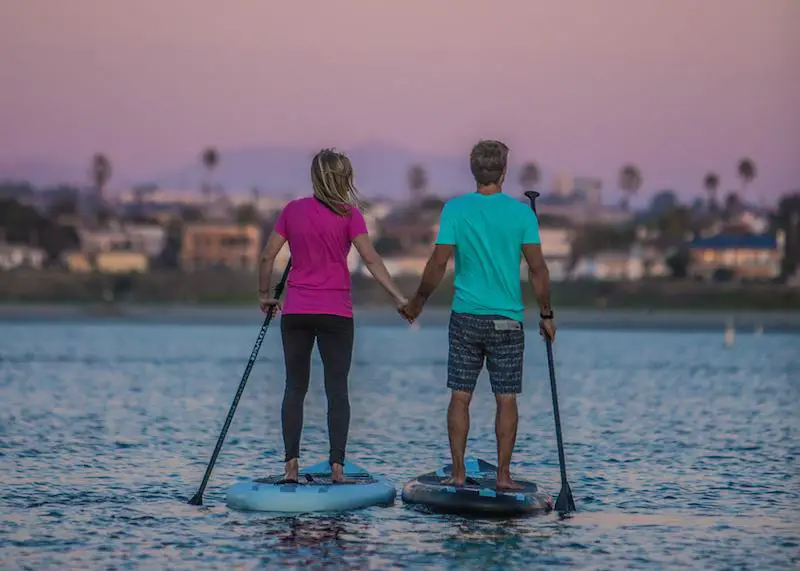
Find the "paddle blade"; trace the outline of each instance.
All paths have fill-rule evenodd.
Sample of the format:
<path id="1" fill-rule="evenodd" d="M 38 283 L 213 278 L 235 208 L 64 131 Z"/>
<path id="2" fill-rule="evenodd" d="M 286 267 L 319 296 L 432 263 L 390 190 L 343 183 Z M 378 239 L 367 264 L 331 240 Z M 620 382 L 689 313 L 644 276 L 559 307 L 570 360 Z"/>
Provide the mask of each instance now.
<path id="1" fill-rule="evenodd" d="M 554 510 L 560 513 L 564 513 L 576 511 L 576 507 L 574 501 L 571 489 L 568 483 L 564 482 L 556 501 Z"/>
<path id="2" fill-rule="evenodd" d="M 200 506 L 203 505 L 203 499 L 202 494 L 198 491 L 188 502 L 188 504 L 196 506 Z"/>

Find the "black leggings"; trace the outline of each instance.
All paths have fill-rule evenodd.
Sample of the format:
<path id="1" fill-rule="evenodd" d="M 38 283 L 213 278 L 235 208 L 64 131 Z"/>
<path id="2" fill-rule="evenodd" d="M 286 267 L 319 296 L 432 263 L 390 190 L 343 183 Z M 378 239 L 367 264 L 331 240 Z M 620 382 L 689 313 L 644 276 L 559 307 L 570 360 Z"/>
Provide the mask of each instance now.
<path id="1" fill-rule="evenodd" d="M 311 356 L 315 340 L 323 363 L 325 388 L 328 402 L 328 425 L 330 445 L 329 462 L 343 464 L 350 420 L 350 408 L 348 390 L 348 378 L 351 361 L 354 333 L 353 319 L 336 315 L 318 314 L 289 314 L 282 317 L 281 326 L 286 372 L 286 382 L 282 408 L 282 424 L 286 461 L 299 457 L 302 426 L 304 399 L 308 389 L 310 376 Z"/>

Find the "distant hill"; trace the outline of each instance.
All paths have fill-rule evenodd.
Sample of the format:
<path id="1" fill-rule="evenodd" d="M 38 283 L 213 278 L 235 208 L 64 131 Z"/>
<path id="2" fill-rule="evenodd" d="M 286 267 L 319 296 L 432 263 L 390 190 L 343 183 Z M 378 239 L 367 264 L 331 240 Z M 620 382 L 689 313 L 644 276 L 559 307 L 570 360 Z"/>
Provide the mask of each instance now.
<path id="1" fill-rule="evenodd" d="M 86 185 L 89 181 L 88 165 L 77 166 L 60 164 L 44 160 L 28 160 L 26 161 L 0 162 L 0 181 L 27 181 L 37 187 L 52 186 L 63 184 Z"/>
<path id="2" fill-rule="evenodd" d="M 448 156 L 421 153 L 383 143 L 370 143 L 349 149 L 342 148 L 353 161 L 356 171 L 356 183 L 366 197 L 382 196 L 400 198 L 408 196 L 407 171 L 412 164 L 420 164 L 428 171 L 429 191 L 444 196 L 459 194 L 472 189 L 474 184 L 469 168 L 468 149 L 464 149 L 463 156 Z M 308 192 L 310 162 L 317 149 L 307 148 L 253 147 L 236 149 L 219 149 L 220 161 L 214 175 L 214 181 L 234 193 L 246 191 L 255 186 L 266 194 L 282 195 Z M 38 160 L 0 163 L 0 181 L 7 180 L 29 181 L 38 187 L 65 184 L 89 185 L 88 164 L 68 165 Z M 114 173 L 108 190 L 113 194 L 117 189 L 140 183 L 152 183 L 164 188 L 199 189 L 206 173 L 199 161 L 200 149 L 196 157 L 188 158 L 185 164 L 156 173 Z M 509 174 L 508 192 L 520 194 L 517 165 L 512 164 Z"/>
<path id="3" fill-rule="evenodd" d="M 356 172 L 356 182 L 360 190 L 367 196 L 386 196 L 399 197 L 408 194 L 407 171 L 412 164 L 421 164 L 428 172 L 430 191 L 445 196 L 461 193 L 474 187 L 467 153 L 462 157 L 423 154 L 397 147 L 377 143 L 343 150 L 352 159 Z M 284 193 L 305 192 L 309 185 L 309 172 L 311 160 L 318 149 L 293 149 L 264 147 L 229 150 L 220 149 L 221 159 L 214 176 L 216 181 L 231 189 L 244 189 L 256 186 L 268 193 L 280 194 Z M 205 174 L 199 160 L 170 171 L 155 174 L 147 179 L 165 187 L 199 188 Z M 510 175 L 512 193 L 516 188 L 517 170 L 512 167 Z"/>

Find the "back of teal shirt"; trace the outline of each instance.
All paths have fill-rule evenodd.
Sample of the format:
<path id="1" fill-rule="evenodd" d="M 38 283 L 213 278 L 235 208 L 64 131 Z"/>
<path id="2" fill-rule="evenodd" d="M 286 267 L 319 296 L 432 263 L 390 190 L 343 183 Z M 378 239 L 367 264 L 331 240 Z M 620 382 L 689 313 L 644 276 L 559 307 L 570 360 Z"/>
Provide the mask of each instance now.
<path id="1" fill-rule="evenodd" d="M 455 246 L 455 294 L 452 307 L 453 312 L 481 315 L 498 315 L 522 321 L 524 312 L 520 279 L 521 249 L 523 244 L 540 244 L 538 219 L 529 206 L 503 193 L 484 195 L 476 192 L 451 199 L 445 205 L 441 215 L 439 232 L 436 243 Z"/>

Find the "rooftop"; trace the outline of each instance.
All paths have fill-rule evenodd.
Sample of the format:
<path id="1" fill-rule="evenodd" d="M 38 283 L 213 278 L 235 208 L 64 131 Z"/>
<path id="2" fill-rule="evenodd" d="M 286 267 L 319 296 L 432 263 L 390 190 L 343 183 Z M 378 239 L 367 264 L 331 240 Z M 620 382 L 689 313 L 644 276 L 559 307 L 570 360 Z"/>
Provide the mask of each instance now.
<path id="1" fill-rule="evenodd" d="M 777 249 L 778 246 L 776 237 L 770 234 L 746 234 L 742 235 L 724 234 L 710 237 L 696 239 L 690 243 L 690 248 L 695 249 L 767 249 L 772 250 Z"/>

